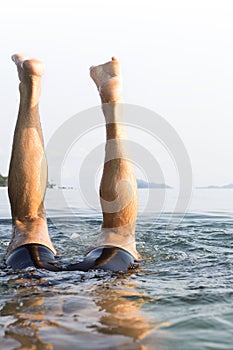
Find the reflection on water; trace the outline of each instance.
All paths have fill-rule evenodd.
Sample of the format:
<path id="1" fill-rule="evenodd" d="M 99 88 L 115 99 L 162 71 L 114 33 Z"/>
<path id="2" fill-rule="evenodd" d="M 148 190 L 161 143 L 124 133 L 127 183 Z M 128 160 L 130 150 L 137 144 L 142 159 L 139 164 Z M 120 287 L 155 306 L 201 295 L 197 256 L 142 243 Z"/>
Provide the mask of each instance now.
<path id="1" fill-rule="evenodd" d="M 100 307 L 100 310 L 105 312 L 100 319 L 100 325 L 97 326 L 98 331 L 105 334 L 118 334 L 130 337 L 135 341 L 138 341 L 145 338 L 154 328 L 158 328 L 161 324 L 153 325 L 141 310 L 141 306 L 154 299 L 142 295 L 139 291 L 135 289 L 135 284 L 128 281 L 123 281 L 125 282 L 117 286 L 110 285 L 107 283 L 94 289 L 94 298 L 96 305 Z"/>
<path id="2" fill-rule="evenodd" d="M 4 334 L 0 343 L 1 349 L 32 349 L 64 349 L 64 344 L 74 349 L 124 349 L 131 349 L 144 350 L 148 349 L 146 338 L 153 330 L 161 326 L 161 324 L 154 324 L 141 309 L 144 304 L 150 302 L 152 298 L 142 295 L 137 288 L 137 284 L 130 276 L 111 276 L 106 273 L 106 277 L 96 275 L 93 279 L 86 278 L 86 280 L 73 287 L 66 288 L 61 291 L 56 285 L 58 280 L 51 285 L 51 281 L 43 277 L 39 278 L 36 271 L 20 278 L 16 277 L 9 280 L 8 282 L 12 289 L 18 286 L 17 293 L 7 300 L 1 310 L 1 322 L 4 322 Z M 63 273 L 59 273 L 61 279 Z M 153 349 L 156 349 L 155 342 Z"/>
<path id="3" fill-rule="evenodd" d="M 28 276 L 25 272 L 25 277 L 18 277 L 9 279 L 8 284 L 11 291 L 15 289 L 15 293 L 5 301 L 5 303 L 1 310 L 1 321 L 5 321 L 5 330 L 4 339 L 0 343 L 3 350 L 11 344 L 14 344 L 10 349 L 53 349 L 53 345 L 45 341 L 40 337 L 39 333 L 42 328 L 46 327 L 50 324 L 50 320 L 47 319 L 47 310 L 45 306 L 45 298 L 41 292 L 39 285 L 46 282 L 41 278 L 37 279 L 29 278 L 34 276 L 30 272 Z"/>

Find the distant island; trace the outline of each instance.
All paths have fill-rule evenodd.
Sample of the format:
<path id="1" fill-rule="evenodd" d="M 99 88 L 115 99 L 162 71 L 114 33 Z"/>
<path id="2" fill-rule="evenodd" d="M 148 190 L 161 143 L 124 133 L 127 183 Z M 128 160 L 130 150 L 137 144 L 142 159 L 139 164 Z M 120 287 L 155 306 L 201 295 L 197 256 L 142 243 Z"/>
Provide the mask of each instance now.
<path id="1" fill-rule="evenodd" d="M 174 188 L 164 183 L 160 183 L 150 182 L 140 179 L 137 179 L 137 187 L 140 189 L 146 189 L 150 188 L 161 189 L 171 189 Z M 231 184 L 219 185 L 197 186 L 194 188 L 197 189 L 233 189 L 233 183 L 229 183 Z M 54 189 L 73 189 L 73 187 L 71 186 L 57 186 L 53 181 L 49 182 L 48 180 L 47 187 L 47 188 Z M 7 187 L 8 185 L 8 177 L 1 174 L 0 175 L 0 187 Z"/>
<path id="2" fill-rule="evenodd" d="M 139 189 L 155 188 L 156 189 L 171 189 L 172 187 L 164 183 L 160 183 L 148 182 L 141 179 L 137 179 L 137 185 Z M 58 186 L 52 181 L 48 181 L 47 186 L 47 188 L 54 189 L 73 189 L 73 187 L 71 186 Z M 8 183 L 8 179 L 7 175 L 6 177 L 0 174 L 0 187 L 7 187 Z M 233 185 L 232 183 L 232 187 L 233 189 Z"/>
<path id="3" fill-rule="evenodd" d="M 195 187 L 197 189 L 233 189 L 233 183 L 230 184 L 222 185 L 219 186 L 217 185 L 201 186 Z"/>
<path id="4" fill-rule="evenodd" d="M 162 183 L 160 183 L 148 182 L 141 179 L 137 179 L 137 185 L 139 189 L 153 188 L 160 189 L 171 189 L 172 187 L 166 184 Z"/>
<path id="5" fill-rule="evenodd" d="M 54 188 L 57 189 L 55 188 L 64 189 L 72 189 L 74 188 L 70 186 L 68 187 L 63 186 L 59 187 L 55 184 L 48 181 L 47 184 L 47 188 L 54 189 Z M 8 185 L 8 177 L 6 176 L 4 176 L 0 174 L 0 187 L 7 187 Z"/>
<path id="6" fill-rule="evenodd" d="M 7 175 L 6 177 L 0 174 L 0 187 L 7 187 L 8 183 L 8 179 Z"/>
<path id="7" fill-rule="evenodd" d="M 145 181 L 141 179 L 137 179 L 137 187 L 140 189 L 154 188 L 159 189 L 171 189 L 172 187 L 168 185 L 161 183 L 163 184 L 161 184 L 150 182 Z M 51 189 L 73 189 L 73 187 L 62 186 L 58 186 L 54 183 L 49 181 L 47 187 Z"/>

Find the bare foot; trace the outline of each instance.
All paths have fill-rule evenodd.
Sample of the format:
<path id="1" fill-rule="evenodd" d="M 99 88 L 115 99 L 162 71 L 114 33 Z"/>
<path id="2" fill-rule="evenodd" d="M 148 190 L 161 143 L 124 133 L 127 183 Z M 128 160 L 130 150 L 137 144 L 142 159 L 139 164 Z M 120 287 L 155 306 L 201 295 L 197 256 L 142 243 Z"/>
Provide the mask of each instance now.
<path id="1" fill-rule="evenodd" d="M 22 55 L 16 54 L 11 57 L 17 67 L 20 84 L 19 86 L 21 98 L 21 104 L 25 104 L 31 107 L 35 106 L 38 104 L 40 96 L 40 85 L 41 77 L 44 72 L 44 64 L 36 59 L 29 59 Z"/>
<path id="2" fill-rule="evenodd" d="M 120 68 L 119 62 L 117 61 L 115 57 L 112 57 L 112 61 L 110 61 L 104 64 L 96 66 L 92 66 L 90 69 L 90 75 L 97 87 L 100 94 L 101 99 L 103 103 L 114 102 L 122 102 L 122 88 Z"/>
<path id="3" fill-rule="evenodd" d="M 23 82 L 27 79 L 28 82 L 28 78 L 39 78 L 43 75 L 44 71 L 44 64 L 41 62 L 35 59 L 29 59 L 22 55 L 16 54 L 12 56 L 12 60 L 13 60 L 17 67 L 20 81 Z"/>

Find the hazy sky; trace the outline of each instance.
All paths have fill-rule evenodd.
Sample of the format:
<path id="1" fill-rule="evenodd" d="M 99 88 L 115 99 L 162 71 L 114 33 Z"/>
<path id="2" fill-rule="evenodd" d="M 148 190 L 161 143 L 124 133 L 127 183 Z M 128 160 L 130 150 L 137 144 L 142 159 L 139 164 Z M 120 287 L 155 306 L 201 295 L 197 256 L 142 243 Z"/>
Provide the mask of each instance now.
<path id="1" fill-rule="evenodd" d="M 195 0 L 147 0 L 143 1 L 77 0 L 71 1 L 67 0 L 13 1 L 9 0 L 1 3 L 0 18 L 1 45 L 0 50 L 0 95 L 1 117 L 0 144 L 0 172 L 7 174 L 13 131 L 17 112 L 18 94 L 16 69 L 10 59 L 11 54 L 18 52 L 41 59 L 46 63 L 46 73 L 43 80 L 43 90 L 41 102 L 41 118 L 46 144 L 58 127 L 73 115 L 88 108 L 99 104 L 99 98 L 88 72 L 89 66 L 104 62 L 114 55 L 121 61 L 124 78 L 124 101 L 151 109 L 167 120 L 182 138 L 191 159 L 195 185 L 233 183 L 233 163 L 232 159 L 233 143 L 233 19 L 233 1 Z M 167 183 L 173 184 L 173 174 L 163 166 L 168 156 L 161 149 L 160 160 Z M 69 155 L 64 173 L 72 173 L 73 169 L 69 168 Z M 89 143 L 87 137 L 80 146 L 80 151 Z M 94 144 L 94 137 L 90 143 Z"/>

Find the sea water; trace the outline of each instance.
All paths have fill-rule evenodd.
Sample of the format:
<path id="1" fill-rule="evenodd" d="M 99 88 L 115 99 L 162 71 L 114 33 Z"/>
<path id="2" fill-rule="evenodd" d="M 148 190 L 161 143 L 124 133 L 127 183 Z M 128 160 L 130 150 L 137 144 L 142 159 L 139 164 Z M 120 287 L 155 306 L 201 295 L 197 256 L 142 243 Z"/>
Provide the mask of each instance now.
<path id="1" fill-rule="evenodd" d="M 233 190 L 195 190 L 187 213 L 177 213 L 172 217 L 176 224 L 169 226 L 175 193 L 172 189 L 167 191 L 168 200 L 161 213 L 144 213 L 146 192 L 139 189 L 139 214 L 137 226 L 137 238 L 138 248 L 143 258 L 140 268 L 126 273 L 113 273 L 101 271 L 79 272 L 61 272 L 57 273 L 41 270 L 33 270 L 14 272 L 7 268 L 1 263 L 0 308 L 0 349 L 6 350 L 17 349 L 55 349 L 102 350 L 106 349 L 135 350 L 158 350 L 162 349 L 177 350 L 233 350 Z M 75 262 L 81 259 L 98 234 L 101 223 L 101 213 L 80 203 L 76 190 L 64 190 L 67 205 L 57 206 L 56 195 L 60 190 L 48 190 L 46 206 L 47 206 L 49 230 L 59 256 L 65 261 Z M 1 231 L 0 248 L 1 262 L 9 243 L 11 232 L 10 212 L 5 189 L 0 189 L 0 225 Z"/>

